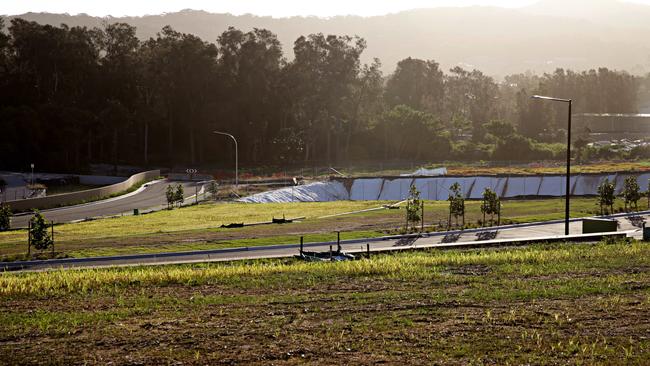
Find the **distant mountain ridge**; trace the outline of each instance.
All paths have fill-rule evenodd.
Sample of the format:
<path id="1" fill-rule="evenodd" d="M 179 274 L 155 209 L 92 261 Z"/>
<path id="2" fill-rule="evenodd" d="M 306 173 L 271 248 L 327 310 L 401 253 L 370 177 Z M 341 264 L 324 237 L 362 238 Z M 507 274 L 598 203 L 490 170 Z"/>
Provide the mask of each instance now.
<path id="1" fill-rule="evenodd" d="M 567 17 L 579 19 L 585 19 L 599 24 L 620 27 L 631 27 L 650 28 L 650 6 L 641 4 L 614 0 L 542 0 L 537 3 L 521 9 L 523 12 L 536 15 Z"/>
<path id="2" fill-rule="evenodd" d="M 45 24 L 98 27 L 104 22 L 126 22 L 138 27 L 138 36 L 144 39 L 154 36 L 166 24 L 179 31 L 194 34 L 212 43 L 229 25 L 244 30 L 266 28 L 277 34 L 283 45 L 286 58 L 291 59 L 294 40 L 301 35 L 315 33 L 359 35 L 367 40 L 368 48 L 364 54 L 364 61 L 368 62 L 376 57 L 382 61 L 386 73 L 391 72 L 398 61 L 408 56 L 439 61 L 445 69 L 458 65 L 468 68 L 476 68 L 496 77 L 527 71 L 547 72 L 559 67 L 580 70 L 603 66 L 615 69 L 624 69 L 638 75 L 650 72 L 650 16 L 650 6 L 609 0 L 578 0 L 574 2 L 557 0 L 546 0 L 518 10 L 492 7 L 441 8 L 419 9 L 375 17 L 342 16 L 327 18 L 305 17 L 276 18 L 245 15 L 218 14 L 192 10 L 138 17 L 94 17 L 86 15 L 31 13 L 15 16 Z"/>

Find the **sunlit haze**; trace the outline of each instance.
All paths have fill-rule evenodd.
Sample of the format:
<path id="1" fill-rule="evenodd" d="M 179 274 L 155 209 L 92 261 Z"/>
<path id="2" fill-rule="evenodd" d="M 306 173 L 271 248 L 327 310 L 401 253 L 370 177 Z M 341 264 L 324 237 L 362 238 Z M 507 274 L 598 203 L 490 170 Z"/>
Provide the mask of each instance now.
<path id="1" fill-rule="evenodd" d="M 276 1 L 260 0 L 217 1 L 201 0 L 135 1 L 122 0 L 106 1 L 71 0 L 31 0 L 11 1 L 5 0 L 4 4 L 0 5 L 0 14 L 6 14 L 10 15 L 34 12 L 66 13 L 73 14 L 84 13 L 95 16 L 113 16 L 157 14 L 178 11 L 184 9 L 194 9 L 220 13 L 268 15 L 276 17 L 282 17 L 300 15 L 313 15 L 323 17 L 339 15 L 357 15 L 366 16 L 379 15 L 411 9 L 444 6 L 468 6 L 475 5 L 509 7 L 513 8 L 533 4 L 536 0 L 407 0 L 400 1 L 390 0 L 356 1 L 337 0 L 323 1 L 280 0 Z M 650 4 L 650 0 L 638 0 L 633 2 Z"/>

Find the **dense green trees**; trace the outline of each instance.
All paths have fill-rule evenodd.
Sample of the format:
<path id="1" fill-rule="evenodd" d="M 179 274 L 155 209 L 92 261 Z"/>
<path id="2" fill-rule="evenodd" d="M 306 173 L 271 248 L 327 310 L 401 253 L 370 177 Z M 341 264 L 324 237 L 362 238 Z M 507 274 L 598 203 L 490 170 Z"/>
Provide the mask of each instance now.
<path id="1" fill-rule="evenodd" d="M 168 206 L 168 209 L 170 209 L 177 205 L 180 207 L 183 203 L 184 199 L 184 189 L 182 184 L 178 184 L 176 185 L 168 185 L 166 189 L 166 198 Z"/>
<path id="2" fill-rule="evenodd" d="M 500 82 L 478 71 L 456 67 L 445 73 L 435 61 L 407 58 L 399 62 L 394 74 L 383 76 L 379 60 L 363 65 L 359 59 L 366 47 L 365 40 L 354 36 L 313 34 L 302 36 L 295 41 L 293 58 L 283 54 L 277 36 L 267 29 L 239 30 L 231 27 L 217 39 L 208 41 L 164 27 L 154 38 L 138 40 L 135 28 L 125 23 L 106 24 L 102 29 L 44 25 L 13 18 L 7 29 L 0 24 L 0 152 L 0 169 L 18 169 L 34 162 L 45 169 L 64 171 L 82 171 L 91 163 L 174 166 L 181 164 L 214 164 L 232 161 L 230 143 L 210 133 L 218 128 L 238 136 L 241 162 L 252 164 L 329 164 L 351 160 L 533 159 L 553 158 L 561 152 L 555 147 L 537 143 L 563 141 L 565 112 L 562 106 L 530 100 L 531 93 L 575 98 L 576 112 L 636 112 L 637 77 L 603 68 L 579 73 L 562 69 L 540 76 L 530 74 L 510 75 Z"/>
<path id="3" fill-rule="evenodd" d="M 442 114 L 445 92 L 445 83 L 443 71 L 439 69 L 439 64 L 430 60 L 428 61 L 410 58 L 410 57 L 399 62 L 393 75 L 388 79 L 385 92 L 386 102 L 389 107 L 394 107 L 398 105 L 406 105 L 414 109 L 428 112 L 438 115 Z"/>
<path id="4" fill-rule="evenodd" d="M 409 222 L 413 224 L 412 228 L 416 228 L 417 224 L 422 223 L 423 217 L 424 202 L 421 200 L 420 193 L 416 186 L 413 183 L 410 187 L 406 207 L 406 224 L 405 231 L 408 232 L 409 226 Z"/>
<path id="5" fill-rule="evenodd" d="M 11 221 L 12 213 L 11 209 L 8 205 L 0 204 L 0 231 L 5 231 L 10 229 L 11 227 Z"/>
<path id="6" fill-rule="evenodd" d="M 29 239 L 29 246 L 32 246 L 38 250 L 44 250 L 49 248 L 54 245 L 54 241 L 53 237 L 49 233 L 49 229 L 52 224 L 47 222 L 42 214 L 38 210 L 34 210 L 34 215 L 29 222 L 29 233 L 28 231 Z M 30 250 L 28 247 L 28 254 Z"/>
<path id="7" fill-rule="evenodd" d="M 623 191 L 622 195 L 624 202 L 626 211 L 629 209 L 634 209 L 634 211 L 638 211 L 638 201 L 641 199 L 642 195 L 637 181 L 637 177 L 633 176 L 625 178 Z"/>
<path id="8" fill-rule="evenodd" d="M 482 196 L 483 196 L 480 208 L 483 215 L 483 219 L 482 222 L 483 226 L 487 226 L 486 219 L 486 215 L 490 215 L 490 225 L 492 225 L 494 221 L 494 215 L 500 215 L 500 209 L 501 205 L 500 200 L 498 196 L 495 191 L 488 187 L 484 191 Z M 500 221 L 496 224 L 499 225 Z"/>
<path id="9" fill-rule="evenodd" d="M 609 213 L 614 215 L 614 205 L 616 197 L 615 190 L 615 186 L 613 182 L 610 182 L 608 178 L 606 178 L 598 185 L 598 202 L 600 209 L 600 214 L 603 215 L 606 211 L 605 209 L 609 208 Z"/>
<path id="10" fill-rule="evenodd" d="M 516 106 L 510 106 L 508 114 L 516 116 L 519 132 L 525 136 L 544 141 L 562 140 L 566 133 L 566 127 L 567 114 L 566 105 L 553 103 L 543 103 L 529 99 L 530 95 L 539 94 L 571 99 L 575 102 L 573 113 L 637 113 L 636 101 L 640 80 L 625 72 L 618 72 L 603 68 L 578 73 L 570 70 L 559 69 L 551 74 L 545 74 L 541 77 L 528 74 L 523 74 L 507 77 L 506 82 L 502 88 L 502 94 L 512 95 L 514 90 L 518 90 L 516 96 Z M 505 89 L 511 90 L 505 94 Z"/>
<path id="11" fill-rule="evenodd" d="M 418 159 L 422 160 L 435 158 L 433 151 L 438 152 L 443 155 L 449 152 L 450 144 L 448 140 L 445 136 L 440 134 L 441 130 L 441 124 L 435 116 L 429 113 L 416 110 L 404 105 L 399 105 L 386 112 L 380 117 L 376 128 L 384 136 L 383 145 L 386 159 Z"/>
<path id="12" fill-rule="evenodd" d="M 339 161 L 344 158 L 338 156 L 343 146 L 340 138 L 354 118 L 355 105 L 353 89 L 358 80 L 361 69 L 359 58 L 366 46 L 364 39 L 354 37 L 313 34 L 306 37 L 299 37 L 294 44 L 295 60 L 288 65 L 291 83 L 291 104 L 300 118 L 297 122 L 302 123 L 304 150 L 304 160 L 322 159 L 327 162 Z"/>
<path id="13" fill-rule="evenodd" d="M 448 230 L 451 226 L 451 219 L 453 215 L 456 227 L 458 227 L 458 218 L 462 216 L 462 224 L 461 228 L 464 229 L 465 227 L 465 197 L 460 184 L 456 181 L 449 189 L 449 194 L 448 198 L 449 204 L 449 211 Z"/>

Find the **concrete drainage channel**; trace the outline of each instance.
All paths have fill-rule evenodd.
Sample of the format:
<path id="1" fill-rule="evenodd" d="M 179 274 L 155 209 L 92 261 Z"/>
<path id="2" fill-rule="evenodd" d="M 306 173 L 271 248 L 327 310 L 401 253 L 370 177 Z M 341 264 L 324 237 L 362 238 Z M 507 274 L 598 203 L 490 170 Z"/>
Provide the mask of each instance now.
<path id="1" fill-rule="evenodd" d="M 449 193 L 449 187 L 456 182 L 460 184 L 467 199 L 481 199 L 483 192 L 486 188 L 492 188 L 501 198 L 546 197 L 560 197 L 565 195 L 565 175 L 537 175 L 535 176 L 473 176 L 403 177 L 354 178 L 333 178 L 328 181 L 310 183 L 261 193 L 240 199 L 239 201 L 251 203 L 322 202 L 345 200 L 361 201 L 370 200 L 378 200 L 393 201 L 406 199 L 411 185 L 415 185 L 421 193 L 421 197 L 426 200 L 447 200 Z M 646 188 L 650 179 L 650 173 L 612 173 L 610 174 L 576 174 L 571 177 L 571 196 L 590 196 L 597 195 L 597 187 L 605 178 L 615 184 L 617 194 L 623 190 L 625 177 L 636 176 L 640 187 Z"/>

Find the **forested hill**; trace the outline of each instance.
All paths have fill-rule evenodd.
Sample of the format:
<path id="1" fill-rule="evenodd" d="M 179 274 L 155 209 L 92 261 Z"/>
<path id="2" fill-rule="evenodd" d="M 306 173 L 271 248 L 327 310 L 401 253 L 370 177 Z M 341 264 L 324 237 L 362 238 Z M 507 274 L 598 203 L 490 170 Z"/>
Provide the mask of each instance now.
<path id="1" fill-rule="evenodd" d="M 635 66 L 648 58 L 648 27 L 628 19 L 633 26 L 610 22 L 602 26 L 571 12 L 561 18 L 536 15 L 545 7 L 514 10 L 475 7 L 425 10 L 372 18 L 342 17 L 330 19 L 295 18 L 281 19 L 230 16 L 191 12 L 127 19 L 32 15 L 0 21 L 0 169 L 23 169 L 31 163 L 51 171 L 82 171 L 94 162 L 148 166 L 229 166 L 233 160 L 232 142 L 212 133 L 216 129 L 238 136 L 240 162 L 246 166 L 334 165 L 354 161 L 446 161 L 509 160 L 530 161 L 563 158 L 566 138 L 566 106 L 532 100 L 531 95 L 540 94 L 573 99 L 575 113 L 637 113 L 650 102 L 650 74 L 641 76 Z M 612 158 L 611 150 L 585 150 L 589 131 L 575 131 L 575 158 Z M 650 149 L 626 152 L 624 157 L 650 157 Z M 618 4 L 610 0 L 597 0 L 598 4 Z M 531 68 L 538 72 L 516 73 Z"/>
<path id="2" fill-rule="evenodd" d="M 486 7 L 422 9 L 375 17 L 342 16 L 324 19 L 313 17 L 273 18 L 249 15 L 237 16 L 189 10 L 173 13 L 140 17 L 103 18 L 80 15 L 30 13 L 17 16 L 24 19 L 57 26 L 61 24 L 99 27 L 104 23 L 125 22 L 137 27 L 138 37 L 144 39 L 155 36 L 166 24 L 178 31 L 193 34 L 212 43 L 230 26 L 246 31 L 255 28 L 270 29 L 277 34 L 286 57 L 292 58 L 294 42 L 301 35 L 321 32 L 326 34 L 357 35 L 365 39 L 368 47 L 362 56 L 362 61 L 367 63 L 376 57 L 382 61 L 382 70 L 387 73 L 395 69 L 397 62 L 407 56 L 425 59 L 436 59 L 446 71 L 455 66 L 480 69 L 487 74 L 498 78 L 509 74 L 530 71 L 537 73 L 552 71 L 558 67 L 582 70 L 604 66 L 614 69 L 623 69 L 635 74 L 643 74 L 650 71 L 650 32 L 650 6 L 619 2 L 614 0 L 588 0 L 570 1 L 547 0 L 526 8 L 510 9 Z"/>
<path id="3" fill-rule="evenodd" d="M 382 74 L 378 62 L 362 63 L 367 47 L 363 37 L 305 34 L 296 39 L 292 52 L 285 55 L 273 30 L 242 31 L 231 27 L 213 42 L 164 26 L 156 37 L 141 42 L 136 36 L 136 28 L 125 23 L 110 23 L 98 28 L 43 25 L 14 17 L 0 40 L 0 169 L 22 169 L 33 162 L 42 169 L 58 171 L 82 171 L 91 163 L 131 164 L 165 166 L 202 166 L 232 162 L 231 141 L 211 133 L 215 130 L 226 131 L 238 137 L 240 161 L 247 166 L 345 163 L 350 161 L 541 160 L 561 157 L 565 139 L 566 106 L 532 100 L 533 93 L 574 99 L 576 113 L 637 113 L 641 102 L 650 100 L 650 76 L 642 77 L 604 67 L 587 70 L 558 69 L 542 75 L 529 73 L 507 75 L 501 83 L 480 70 L 458 67 L 445 70 L 433 59 L 402 58 L 394 69 Z M 585 146 L 586 140 L 576 140 L 576 151 Z"/>

